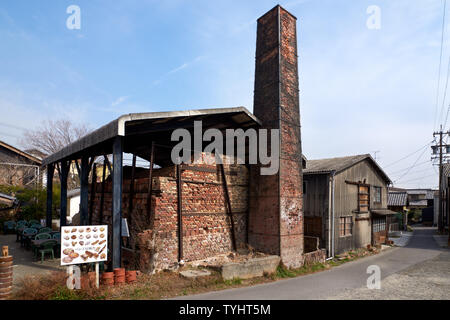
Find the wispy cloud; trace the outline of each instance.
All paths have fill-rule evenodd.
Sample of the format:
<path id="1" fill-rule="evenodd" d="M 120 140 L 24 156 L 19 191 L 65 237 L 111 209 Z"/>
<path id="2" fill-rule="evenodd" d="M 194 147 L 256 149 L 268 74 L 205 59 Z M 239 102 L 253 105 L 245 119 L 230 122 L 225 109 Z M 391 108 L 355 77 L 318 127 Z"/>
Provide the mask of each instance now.
<path id="1" fill-rule="evenodd" d="M 111 103 L 111 106 L 114 107 L 119 105 L 125 101 L 130 97 L 126 96 L 121 96 L 116 99 L 116 100 Z"/>
<path id="2" fill-rule="evenodd" d="M 160 78 L 152 82 L 153 85 L 156 85 L 162 82 L 166 77 L 174 74 L 180 72 L 180 71 L 189 67 L 193 65 L 201 60 L 205 58 L 205 56 L 199 56 L 194 59 L 188 62 L 183 63 L 183 64 L 169 71 Z"/>

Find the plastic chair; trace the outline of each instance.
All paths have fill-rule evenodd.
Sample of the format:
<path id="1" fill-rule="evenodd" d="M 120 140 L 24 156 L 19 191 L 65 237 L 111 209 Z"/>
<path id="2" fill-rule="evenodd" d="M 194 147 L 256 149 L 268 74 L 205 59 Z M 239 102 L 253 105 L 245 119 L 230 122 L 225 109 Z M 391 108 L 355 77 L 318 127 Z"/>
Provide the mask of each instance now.
<path id="1" fill-rule="evenodd" d="M 52 239 L 60 239 L 60 233 L 58 232 L 52 234 Z"/>
<path id="2" fill-rule="evenodd" d="M 16 225 L 17 224 L 13 221 L 7 221 L 5 222 L 4 223 L 4 232 L 5 234 L 10 233 L 14 233 Z"/>
<path id="3" fill-rule="evenodd" d="M 31 224 L 31 228 L 36 228 L 34 229 L 41 230 L 39 229 L 43 228 L 41 224 Z"/>
<path id="4" fill-rule="evenodd" d="M 48 227 L 41 227 L 41 229 L 39 229 L 38 233 L 48 233 L 52 232 L 52 229 Z"/>
<path id="5" fill-rule="evenodd" d="M 54 258 L 54 248 L 57 244 L 57 241 L 53 240 L 49 240 L 41 244 L 38 251 L 41 253 L 41 263 L 43 263 L 45 256 L 46 253 L 51 253 L 52 257 L 53 260 Z"/>
<path id="6" fill-rule="evenodd" d="M 22 233 L 21 243 L 22 247 L 24 245 L 29 248 L 29 244 L 31 240 L 31 238 L 37 234 L 37 230 L 34 228 L 25 228 Z"/>
<path id="7" fill-rule="evenodd" d="M 52 239 L 52 238 L 51 234 L 47 233 L 39 233 L 34 236 L 34 240 L 48 240 Z M 37 251 L 39 246 L 35 245 L 32 241 L 30 241 L 31 245 L 31 249 L 32 249 L 34 257 L 35 256 L 37 256 Z"/>
<path id="8" fill-rule="evenodd" d="M 39 233 L 33 238 L 36 240 L 48 239 L 52 239 L 52 236 L 48 233 Z"/>
<path id="9" fill-rule="evenodd" d="M 33 219 L 29 221 L 30 226 L 31 225 L 35 224 L 39 224 L 41 223 L 37 220 Z"/>

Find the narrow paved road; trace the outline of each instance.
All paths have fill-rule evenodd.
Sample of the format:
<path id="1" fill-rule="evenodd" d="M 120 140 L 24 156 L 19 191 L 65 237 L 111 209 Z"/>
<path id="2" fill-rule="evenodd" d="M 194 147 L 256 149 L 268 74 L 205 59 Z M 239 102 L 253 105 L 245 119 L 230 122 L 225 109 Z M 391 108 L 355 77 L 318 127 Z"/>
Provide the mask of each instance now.
<path id="1" fill-rule="evenodd" d="M 249 287 L 220 291 L 197 295 L 181 297 L 179 299 L 208 300 L 212 299 L 241 300 L 249 299 L 254 300 L 291 299 L 333 299 L 348 298 L 352 300 L 353 296 L 345 295 L 354 290 L 364 290 L 369 291 L 366 286 L 368 276 L 367 267 L 371 265 L 378 265 L 381 270 L 381 278 L 383 279 L 426 261 L 437 258 L 443 254 L 447 254 L 449 250 L 440 248 L 432 237 L 436 230 L 432 228 L 416 227 L 412 238 L 407 246 L 389 249 L 377 255 L 341 265 L 326 271 L 310 275 Z M 444 293 L 443 299 L 450 299 L 449 286 L 443 286 Z M 448 270 L 448 260 L 443 268 Z M 379 292 L 382 290 L 374 290 Z"/>

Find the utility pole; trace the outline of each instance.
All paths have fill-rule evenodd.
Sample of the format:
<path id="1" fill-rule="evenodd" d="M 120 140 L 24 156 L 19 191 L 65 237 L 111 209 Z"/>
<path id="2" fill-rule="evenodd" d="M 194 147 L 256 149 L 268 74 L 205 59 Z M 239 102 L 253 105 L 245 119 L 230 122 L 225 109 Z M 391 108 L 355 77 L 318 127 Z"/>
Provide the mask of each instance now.
<path id="1" fill-rule="evenodd" d="M 446 135 L 450 135 L 450 132 L 443 132 L 441 124 L 439 132 L 434 132 L 433 135 L 434 137 L 439 136 L 439 144 L 432 147 L 435 155 L 438 147 L 439 149 L 439 203 L 438 228 L 440 233 L 443 233 L 445 228 L 443 218 L 444 218 L 443 205 L 443 187 L 442 183 L 443 167 L 443 147 L 446 147 L 446 154 L 447 152 L 447 145 L 443 145 L 443 137 Z M 445 209 L 448 211 L 448 204 Z M 450 237 L 449 240 L 450 242 Z"/>

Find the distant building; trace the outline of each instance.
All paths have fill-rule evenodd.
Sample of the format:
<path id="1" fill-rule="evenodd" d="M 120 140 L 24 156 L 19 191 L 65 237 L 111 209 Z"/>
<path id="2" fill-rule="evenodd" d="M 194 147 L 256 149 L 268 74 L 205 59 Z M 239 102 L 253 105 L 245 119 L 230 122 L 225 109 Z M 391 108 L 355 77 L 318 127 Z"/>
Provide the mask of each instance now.
<path id="1" fill-rule="evenodd" d="M 0 140 L 0 185 L 23 186 L 35 186 L 35 183 L 39 182 L 40 170 L 42 160 L 30 154 L 12 146 Z"/>
<path id="2" fill-rule="evenodd" d="M 385 243 L 388 237 L 390 217 L 395 212 L 388 210 L 388 185 L 392 182 L 381 168 L 369 154 L 317 160 L 307 160 L 304 172 L 304 210 L 305 248 L 309 242 L 308 237 L 319 238 L 321 248 L 326 248 L 329 256 L 352 249 L 377 244 Z"/>

